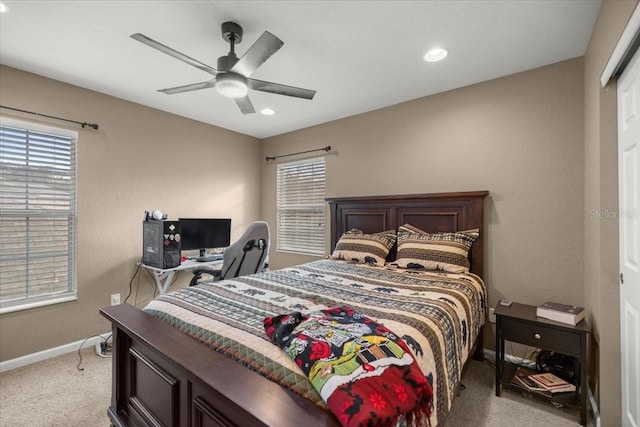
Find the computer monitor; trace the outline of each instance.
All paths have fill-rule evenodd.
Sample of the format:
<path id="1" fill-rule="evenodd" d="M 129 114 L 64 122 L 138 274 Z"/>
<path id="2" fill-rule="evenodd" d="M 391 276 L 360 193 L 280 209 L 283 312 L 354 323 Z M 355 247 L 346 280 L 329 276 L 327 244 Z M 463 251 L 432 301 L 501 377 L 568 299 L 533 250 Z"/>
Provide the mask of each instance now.
<path id="1" fill-rule="evenodd" d="M 226 247 L 230 245 L 231 225 L 231 219 L 209 218 L 179 218 L 181 229 L 181 250 L 194 250 L 198 249 L 200 252 L 200 256 L 204 256 L 207 249 Z"/>

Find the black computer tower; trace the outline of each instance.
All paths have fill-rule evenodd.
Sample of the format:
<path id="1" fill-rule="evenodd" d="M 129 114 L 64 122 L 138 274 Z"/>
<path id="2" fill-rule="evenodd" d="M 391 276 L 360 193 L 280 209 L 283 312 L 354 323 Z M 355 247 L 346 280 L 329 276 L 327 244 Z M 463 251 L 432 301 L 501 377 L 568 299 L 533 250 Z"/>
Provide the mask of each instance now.
<path id="1" fill-rule="evenodd" d="M 165 269 L 177 267 L 181 264 L 181 253 L 180 236 L 181 230 L 179 221 L 153 220 L 143 221 L 143 251 L 142 262 L 147 265 L 159 268 Z"/>

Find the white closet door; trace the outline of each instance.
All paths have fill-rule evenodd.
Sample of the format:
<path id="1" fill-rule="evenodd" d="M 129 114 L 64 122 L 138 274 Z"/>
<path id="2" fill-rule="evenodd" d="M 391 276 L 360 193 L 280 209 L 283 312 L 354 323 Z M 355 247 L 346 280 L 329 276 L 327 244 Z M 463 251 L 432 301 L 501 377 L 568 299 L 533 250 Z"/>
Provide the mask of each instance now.
<path id="1" fill-rule="evenodd" d="M 620 271 L 621 369 L 622 427 L 640 427 L 640 56 L 637 51 L 618 81 L 618 149 L 619 181 Z"/>

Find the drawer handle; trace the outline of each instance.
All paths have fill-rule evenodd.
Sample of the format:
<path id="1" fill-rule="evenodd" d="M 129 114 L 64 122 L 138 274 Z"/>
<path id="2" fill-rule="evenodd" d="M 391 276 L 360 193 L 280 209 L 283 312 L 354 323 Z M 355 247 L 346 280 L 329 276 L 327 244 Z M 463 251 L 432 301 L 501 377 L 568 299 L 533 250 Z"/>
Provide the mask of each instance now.
<path id="1" fill-rule="evenodd" d="M 538 333 L 537 333 L 533 336 L 537 339 L 540 339 L 541 337 L 542 336 Z"/>

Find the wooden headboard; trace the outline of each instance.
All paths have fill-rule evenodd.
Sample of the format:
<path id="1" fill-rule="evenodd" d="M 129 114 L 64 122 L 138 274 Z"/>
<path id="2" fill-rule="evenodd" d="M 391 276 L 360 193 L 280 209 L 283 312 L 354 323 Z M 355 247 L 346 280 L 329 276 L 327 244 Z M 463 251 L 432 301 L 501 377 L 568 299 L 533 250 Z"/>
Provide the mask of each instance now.
<path id="1" fill-rule="evenodd" d="M 489 191 L 419 194 L 388 196 L 326 198 L 330 206 L 331 220 L 331 252 L 342 234 L 355 227 L 366 233 L 373 233 L 388 230 L 397 230 L 399 226 L 408 223 L 430 233 L 458 231 L 480 228 L 480 236 L 473 244 L 470 254 L 471 271 L 483 278 L 483 242 L 484 238 L 483 221 L 483 202 Z M 388 261 L 395 259 L 395 246 L 389 253 Z"/>

